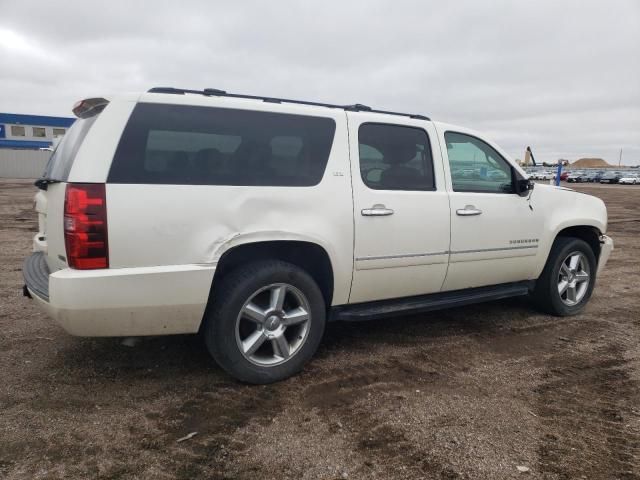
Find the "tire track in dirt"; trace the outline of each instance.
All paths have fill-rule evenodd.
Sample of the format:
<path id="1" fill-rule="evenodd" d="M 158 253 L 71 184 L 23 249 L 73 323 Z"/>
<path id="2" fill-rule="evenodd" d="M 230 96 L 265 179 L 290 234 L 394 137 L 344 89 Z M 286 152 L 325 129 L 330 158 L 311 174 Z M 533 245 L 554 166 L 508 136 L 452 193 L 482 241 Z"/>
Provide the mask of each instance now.
<path id="1" fill-rule="evenodd" d="M 303 394 L 306 406 L 317 411 L 335 429 L 336 423 L 349 434 L 350 442 L 362 458 L 364 467 L 354 473 L 360 478 L 369 478 L 374 472 L 387 478 L 405 478 L 461 479 L 465 477 L 430 454 L 427 447 L 415 443 L 396 425 L 389 421 L 388 417 L 378 414 L 383 410 L 394 410 L 417 386 L 424 389 L 443 379 L 441 373 L 429 367 L 424 361 L 418 362 L 410 355 L 391 358 L 383 362 L 370 362 L 345 368 L 338 377 L 308 387 Z M 372 394 L 376 397 L 376 404 L 371 403 Z"/>
<path id="2" fill-rule="evenodd" d="M 232 438 L 234 432 L 253 420 L 267 424 L 282 410 L 282 399 L 278 389 L 271 386 L 249 386 L 239 387 L 235 384 L 211 386 L 201 393 L 197 393 L 185 402 L 158 415 L 152 415 L 153 419 L 158 421 L 159 428 L 164 431 L 165 438 L 177 439 L 193 432 L 199 433 L 184 444 L 175 443 L 169 446 L 171 457 L 168 467 L 175 472 L 175 478 L 187 480 L 198 478 L 207 478 L 213 480 L 229 478 L 223 474 L 227 457 L 245 449 L 247 445 Z"/>
<path id="3" fill-rule="evenodd" d="M 580 351 L 575 348 L 560 351 L 548 360 L 544 383 L 534 391 L 538 394 L 538 414 L 542 419 L 545 432 L 538 449 L 540 471 L 552 478 L 564 479 L 577 478 L 610 478 L 629 480 L 640 480 L 640 433 L 633 407 L 638 398 L 639 385 L 630 378 L 628 361 L 624 355 L 623 339 L 618 343 L 609 338 L 607 343 L 596 347 L 595 352 Z M 593 338 L 598 331 L 586 328 L 580 335 Z"/>

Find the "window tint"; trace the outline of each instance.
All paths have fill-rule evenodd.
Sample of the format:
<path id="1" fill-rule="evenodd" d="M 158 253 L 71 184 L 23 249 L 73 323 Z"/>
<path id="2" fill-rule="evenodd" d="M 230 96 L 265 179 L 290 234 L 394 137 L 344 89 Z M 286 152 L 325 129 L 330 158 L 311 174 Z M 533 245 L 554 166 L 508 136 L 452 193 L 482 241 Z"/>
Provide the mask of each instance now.
<path id="1" fill-rule="evenodd" d="M 463 134 L 451 132 L 445 132 L 445 138 L 450 166 L 453 191 L 500 193 L 513 193 L 511 167 L 503 157 L 489 145 L 475 137 Z"/>
<path id="2" fill-rule="evenodd" d="M 360 169 L 362 180 L 369 188 L 384 190 L 431 190 L 435 189 L 431 151 L 427 134 L 423 129 L 417 128 L 385 124 L 365 123 L 359 127 L 359 147 Z"/>
<path id="3" fill-rule="evenodd" d="M 114 183 L 188 184 L 276 186 L 311 186 L 320 183 L 328 160 L 335 131 L 335 123 L 332 119 L 278 113 L 191 106 L 141 103 L 136 106 L 122 136 L 110 170 L 108 181 Z"/>

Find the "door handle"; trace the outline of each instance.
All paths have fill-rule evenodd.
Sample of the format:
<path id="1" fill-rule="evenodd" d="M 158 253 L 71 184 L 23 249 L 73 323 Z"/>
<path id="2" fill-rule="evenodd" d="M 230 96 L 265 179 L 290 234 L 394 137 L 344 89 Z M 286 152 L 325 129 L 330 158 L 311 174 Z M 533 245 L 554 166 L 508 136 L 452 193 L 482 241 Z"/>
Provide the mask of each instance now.
<path id="1" fill-rule="evenodd" d="M 385 205 L 377 204 L 372 207 L 360 210 L 363 216 L 388 216 L 393 214 L 395 210 L 386 208 Z"/>
<path id="2" fill-rule="evenodd" d="M 457 215 L 462 216 L 473 216 L 482 214 L 482 210 L 476 208 L 475 206 L 471 205 L 467 205 L 462 209 L 457 209 L 456 211 Z"/>

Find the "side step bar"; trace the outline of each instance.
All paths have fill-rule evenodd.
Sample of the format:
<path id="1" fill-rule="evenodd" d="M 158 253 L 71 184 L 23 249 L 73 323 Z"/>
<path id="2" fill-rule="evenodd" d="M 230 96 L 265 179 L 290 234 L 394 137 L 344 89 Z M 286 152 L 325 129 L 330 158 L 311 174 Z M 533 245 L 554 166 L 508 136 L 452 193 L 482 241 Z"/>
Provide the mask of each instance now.
<path id="1" fill-rule="evenodd" d="M 527 295 L 533 287 L 534 281 L 525 281 L 484 287 L 480 287 L 461 290 L 395 299 L 338 306 L 332 309 L 330 319 L 344 321 L 360 321 L 414 314 L 484 302 L 498 300 L 511 297 Z"/>

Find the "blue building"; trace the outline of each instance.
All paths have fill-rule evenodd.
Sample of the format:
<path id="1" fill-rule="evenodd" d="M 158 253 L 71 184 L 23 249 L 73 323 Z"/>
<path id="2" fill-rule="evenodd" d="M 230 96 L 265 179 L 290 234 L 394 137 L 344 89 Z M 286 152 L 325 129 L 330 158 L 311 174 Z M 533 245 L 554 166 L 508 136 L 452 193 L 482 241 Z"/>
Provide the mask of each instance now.
<path id="1" fill-rule="evenodd" d="M 0 149 L 37 149 L 50 147 L 55 139 L 64 135 L 68 129 L 74 122 L 75 118 L 32 115 L 4 113 L 0 113 Z"/>

